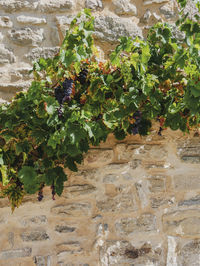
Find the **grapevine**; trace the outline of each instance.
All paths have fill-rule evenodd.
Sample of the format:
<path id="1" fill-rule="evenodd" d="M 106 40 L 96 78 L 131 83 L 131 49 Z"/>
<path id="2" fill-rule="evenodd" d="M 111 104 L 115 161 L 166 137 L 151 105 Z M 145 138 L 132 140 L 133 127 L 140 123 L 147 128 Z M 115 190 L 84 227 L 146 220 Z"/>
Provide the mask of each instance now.
<path id="1" fill-rule="evenodd" d="M 185 34 L 185 40 L 178 40 L 175 35 L 172 26 L 166 23 L 158 23 L 150 29 L 147 41 L 136 38 L 122 37 L 108 59 L 102 62 L 98 60 L 92 34 L 94 30 L 94 18 L 89 10 L 85 9 L 72 22 L 58 53 L 51 59 L 40 58 L 33 66 L 34 80 L 27 92 L 18 92 L 11 103 L 0 105 L 0 179 L 1 197 L 8 197 L 11 204 L 12 210 L 20 205 L 26 193 L 31 194 L 38 193 L 38 201 L 43 200 L 43 190 L 45 186 L 51 187 L 52 199 L 62 194 L 64 182 L 68 179 L 63 169 L 67 168 L 73 171 L 78 171 L 78 164 L 82 163 L 84 154 L 88 152 L 90 145 L 98 146 L 102 141 L 106 141 L 108 135 L 112 132 L 119 141 L 130 134 L 150 135 L 152 121 L 159 121 L 158 135 L 162 135 L 163 129 L 169 127 L 173 130 L 179 129 L 187 133 L 192 128 L 200 126 L 200 78 L 199 74 L 200 64 L 200 27 L 199 20 L 192 21 L 185 17 L 176 23 Z M 179 0 L 180 5 L 183 9 L 186 2 Z"/>

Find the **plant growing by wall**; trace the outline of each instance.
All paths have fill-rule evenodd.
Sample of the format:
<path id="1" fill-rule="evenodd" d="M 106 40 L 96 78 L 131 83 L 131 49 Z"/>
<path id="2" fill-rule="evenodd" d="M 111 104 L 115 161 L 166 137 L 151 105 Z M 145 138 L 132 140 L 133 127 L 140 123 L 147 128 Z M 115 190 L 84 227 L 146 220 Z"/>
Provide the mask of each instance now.
<path id="1" fill-rule="evenodd" d="M 200 62 L 200 27 L 198 15 L 193 22 L 183 15 L 177 23 L 185 34 L 185 38 L 177 40 L 173 27 L 166 23 L 157 23 L 149 32 L 147 40 L 142 40 L 138 38 L 133 39 L 123 36 L 107 61 L 99 62 L 96 56 L 97 51 L 94 45 L 92 34 L 94 30 L 94 19 L 91 15 L 90 11 L 86 9 L 73 20 L 58 53 L 51 59 L 40 58 L 33 67 L 34 80 L 27 92 L 18 92 L 10 104 L 5 104 L 0 107 L 0 175 L 1 197 L 8 197 L 12 208 L 18 207 L 26 193 L 32 194 L 38 192 L 38 201 L 42 200 L 43 196 L 42 190 L 44 186 L 51 186 L 53 200 L 55 195 L 62 195 L 64 183 L 67 179 L 64 168 L 68 168 L 73 171 L 77 171 L 77 165 L 81 163 L 84 155 L 89 149 L 89 145 L 98 145 L 107 138 L 108 134 L 113 133 L 117 139 L 123 139 L 129 134 L 147 135 L 150 131 L 152 121 L 159 121 L 158 135 L 162 135 L 163 128 L 168 127 L 174 130 L 179 129 L 187 133 L 191 128 L 200 126 L 200 78 L 199 74 Z M 183 8 L 186 1 L 179 1 Z"/>

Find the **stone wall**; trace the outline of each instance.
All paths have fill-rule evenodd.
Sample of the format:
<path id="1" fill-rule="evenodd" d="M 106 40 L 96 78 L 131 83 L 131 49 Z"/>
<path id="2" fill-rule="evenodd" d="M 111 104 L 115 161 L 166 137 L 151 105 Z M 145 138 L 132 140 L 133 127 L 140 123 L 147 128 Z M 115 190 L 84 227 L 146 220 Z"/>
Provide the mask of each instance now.
<path id="1" fill-rule="evenodd" d="M 200 138 L 198 134 L 183 136 L 180 132 L 164 131 L 163 138 L 157 135 L 158 128 L 154 127 L 151 135 L 146 137 L 132 136 L 127 138 L 123 141 L 117 141 L 111 136 L 99 148 L 92 148 L 85 158 L 77 173 L 68 173 L 68 180 L 65 185 L 62 197 L 56 197 L 55 202 L 51 198 L 51 193 L 49 189 L 45 190 L 43 202 L 37 202 L 37 195 L 29 196 L 25 198 L 22 206 L 15 210 L 12 215 L 6 199 L 0 201 L 0 265 L 19 266 L 43 265 L 52 266 L 87 266 L 134 266 L 183 266 L 200 265 L 200 210 Z"/>
<path id="2" fill-rule="evenodd" d="M 96 43 L 102 52 L 101 56 L 114 48 L 118 39 L 121 35 L 136 36 L 145 36 L 149 26 L 154 24 L 155 22 L 164 20 L 172 22 L 176 19 L 177 11 L 176 0 L 86 0 L 0 0 L 0 102 L 11 99 L 15 92 L 29 87 L 31 78 L 28 73 L 32 66 L 32 62 L 42 56 L 49 57 L 55 54 L 59 47 L 59 38 L 57 26 L 58 24 L 64 33 L 76 13 L 85 7 L 91 8 L 96 19 L 95 26 L 95 37 Z"/>
<path id="3" fill-rule="evenodd" d="M 197 133 L 185 137 L 179 132 L 164 131 L 163 137 L 157 136 L 157 128 L 153 128 L 151 136 L 144 138 L 138 136 L 127 137 L 125 141 L 117 142 L 112 136 L 98 148 L 92 148 L 85 158 L 78 173 L 68 173 L 68 178 L 62 197 L 58 197 L 53 201 L 48 187 L 44 190 L 45 197 L 42 202 L 37 202 L 37 195 L 27 196 L 24 200 L 23 205 L 12 214 L 6 199 L 0 199 L 0 266 L 29 266 L 33 265 L 42 266 L 87 266 L 124 266 L 128 265 L 143 266 L 192 266 L 200 265 L 200 214 L 199 210 L 200 200 L 200 139 Z M 28 73 L 32 66 L 32 61 L 36 60 L 41 56 L 48 57 L 54 55 L 59 48 L 59 38 L 57 24 L 64 33 L 75 14 L 84 7 L 91 8 L 96 18 L 95 27 L 95 42 L 101 52 L 102 58 L 114 48 L 120 35 L 140 36 L 145 38 L 148 28 L 158 21 L 167 21 L 173 23 L 177 16 L 177 6 L 175 0 L 49 0 L 0 0 L 0 94 L 1 102 L 10 100 L 16 91 L 28 88 L 32 77 Z M 194 9 L 188 6 L 192 14 Z"/>

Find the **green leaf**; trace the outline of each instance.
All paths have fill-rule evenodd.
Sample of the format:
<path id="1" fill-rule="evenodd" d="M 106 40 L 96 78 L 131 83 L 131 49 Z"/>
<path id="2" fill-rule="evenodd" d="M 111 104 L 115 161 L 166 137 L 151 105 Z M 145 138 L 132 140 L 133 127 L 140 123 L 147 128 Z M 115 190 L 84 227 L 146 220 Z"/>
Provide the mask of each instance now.
<path id="1" fill-rule="evenodd" d="M 34 194 L 39 188 L 39 186 L 37 178 L 37 174 L 33 167 L 25 166 L 24 165 L 20 171 L 19 170 L 18 176 L 20 180 L 21 180 L 24 185 L 24 189 L 27 193 L 32 194 Z"/>

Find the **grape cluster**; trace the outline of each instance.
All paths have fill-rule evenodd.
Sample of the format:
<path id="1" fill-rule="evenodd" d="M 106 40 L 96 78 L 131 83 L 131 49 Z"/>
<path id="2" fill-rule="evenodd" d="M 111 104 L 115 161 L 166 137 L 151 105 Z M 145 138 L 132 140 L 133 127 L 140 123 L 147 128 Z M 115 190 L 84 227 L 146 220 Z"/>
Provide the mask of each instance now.
<path id="1" fill-rule="evenodd" d="M 66 78 L 62 84 L 62 86 L 59 86 L 55 88 L 55 97 L 58 102 L 60 105 L 60 106 L 58 110 L 58 116 L 61 117 L 62 117 L 63 113 L 62 108 L 62 106 L 65 102 L 69 102 L 71 99 L 72 90 L 74 82 L 72 79 L 70 79 Z"/>
<path id="2" fill-rule="evenodd" d="M 51 185 L 52 195 L 52 200 L 55 200 L 55 196 L 56 192 L 55 193 L 55 188 L 54 184 Z"/>
<path id="3" fill-rule="evenodd" d="M 85 84 L 87 79 L 88 71 L 87 69 L 82 69 L 79 74 L 77 78 L 77 80 L 81 83 L 79 84 L 84 85 Z"/>
<path id="4" fill-rule="evenodd" d="M 41 184 L 40 189 L 38 192 L 38 201 L 42 201 L 42 200 L 44 196 L 43 197 L 43 192 L 44 184 Z"/>
<path id="5" fill-rule="evenodd" d="M 132 134 L 135 135 L 139 133 L 139 127 L 142 119 L 142 115 L 141 111 L 136 111 L 133 115 L 133 119 L 135 120 L 132 130 Z"/>
<path id="6" fill-rule="evenodd" d="M 72 79 L 68 79 L 66 78 L 62 84 L 62 88 L 61 86 L 56 87 L 55 90 L 55 97 L 58 102 L 60 105 L 71 100 L 71 97 L 73 85 L 73 81 Z"/>
<path id="7" fill-rule="evenodd" d="M 162 133 L 163 129 L 164 128 L 160 127 L 158 133 L 159 136 L 162 136 Z"/>

